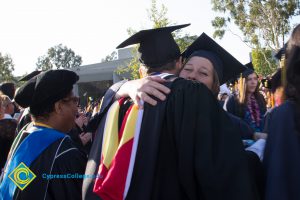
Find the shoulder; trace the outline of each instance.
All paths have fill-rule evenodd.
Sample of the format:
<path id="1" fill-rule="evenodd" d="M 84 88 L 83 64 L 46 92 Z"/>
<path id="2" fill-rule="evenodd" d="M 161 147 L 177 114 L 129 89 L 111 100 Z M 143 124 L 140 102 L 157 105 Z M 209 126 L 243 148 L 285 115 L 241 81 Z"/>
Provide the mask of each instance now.
<path id="1" fill-rule="evenodd" d="M 54 158 L 53 172 L 62 171 L 69 171 L 70 173 L 74 171 L 79 171 L 79 172 L 83 171 L 86 164 L 87 160 L 86 156 L 77 148 L 75 146 L 70 138 L 71 137 L 66 137 L 58 141 L 56 150 Z"/>
<path id="2" fill-rule="evenodd" d="M 238 105 L 238 102 L 235 96 L 234 95 L 230 95 L 225 101 L 223 106 L 224 110 L 235 113 L 234 110 L 235 112 L 235 106 Z"/>
<path id="3" fill-rule="evenodd" d="M 71 138 L 68 136 L 66 136 L 58 141 L 56 145 L 58 145 L 57 147 L 55 159 L 69 159 L 80 158 L 84 159 L 85 156 L 84 155 L 75 145 Z"/>
<path id="4" fill-rule="evenodd" d="M 271 127 L 278 127 L 278 125 L 285 125 L 289 124 L 293 121 L 294 113 L 295 115 L 295 110 L 294 106 L 292 102 L 286 101 L 286 102 L 275 108 L 274 108 L 268 113 L 267 118 Z"/>
<path id="5" fill-rule="evenodd" d="M 286 115 L 292 113 L 293 113 L 294 105 L 292 102 L 288 101 L 286 101 L 286 102 L 277 107 L 272 109 L 273 110 L 270 110 L 269 114 L 274 116 L 275 114 L 275 116 Z"/>

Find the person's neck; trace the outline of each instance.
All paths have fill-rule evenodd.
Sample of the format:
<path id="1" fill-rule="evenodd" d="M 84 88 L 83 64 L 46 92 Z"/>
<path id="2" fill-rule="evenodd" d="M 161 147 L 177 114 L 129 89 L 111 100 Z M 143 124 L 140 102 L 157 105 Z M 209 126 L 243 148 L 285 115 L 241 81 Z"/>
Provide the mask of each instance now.
<path id="1" fill-rule="evenodd" d="M 56 122 L 50 118 L 48 119 L 40 119 L 42 118 L 33 120 L 33 122 L 35 125 L 42 126 L 54 129 L 61 132 L 66 132 L 59 126 L 58 126 Z"/>
<path id="2" fill-rule="evenodd" d="M 161 73 L 165 73 L 172 74 L 177 76 L 178 72 L 177 74 L 176 70 L 164 70 L 166 71 L 162 71 Z"/>

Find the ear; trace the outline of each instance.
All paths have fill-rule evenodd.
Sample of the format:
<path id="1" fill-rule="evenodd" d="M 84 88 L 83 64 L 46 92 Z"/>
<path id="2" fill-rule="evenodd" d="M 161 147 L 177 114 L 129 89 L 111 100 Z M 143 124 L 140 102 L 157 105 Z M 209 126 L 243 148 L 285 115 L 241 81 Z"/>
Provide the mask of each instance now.
<path id="1" fill-rule="evenodd" d="M 55 113 L 60 114 L 64 113 L 63 112 L 63 105 L 61 101 L 57 101 L 54 105 L 54 109 Z"/>
<path id="2" fill-rule="evenodd" d="M 180 71 L 181 71 L 181 70 L 183 66 L 182 60 L 182 56 L 180 56 L 176 62 L 176 69 Z"/>

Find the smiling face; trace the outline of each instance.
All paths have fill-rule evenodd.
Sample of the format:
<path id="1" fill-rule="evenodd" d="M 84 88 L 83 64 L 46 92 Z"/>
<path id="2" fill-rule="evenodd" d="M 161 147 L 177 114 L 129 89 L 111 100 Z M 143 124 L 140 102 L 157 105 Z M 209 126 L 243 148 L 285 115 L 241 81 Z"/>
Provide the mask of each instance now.
<path id="1" fill-rule="evenodd" d="M 190 58 L 181 71 L 179 76 L 186 79 L 191 80 L 195 80 L 200 82 L 204 84 L 211 90 L 212 90 L 214 77 L 214 70 L 213 65 L 208 59 L 201 57 L 195 56 L 191 58 Z"/>

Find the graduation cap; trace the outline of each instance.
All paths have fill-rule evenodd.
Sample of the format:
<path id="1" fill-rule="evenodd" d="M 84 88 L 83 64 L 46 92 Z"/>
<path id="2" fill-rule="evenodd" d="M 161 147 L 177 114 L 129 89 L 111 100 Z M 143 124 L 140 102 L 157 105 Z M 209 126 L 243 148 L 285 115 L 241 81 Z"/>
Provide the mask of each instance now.
<path id="1" fill-rule="evenodd" d="M 135 44 L 140 43 L 138 51 L 140 53 L 139 58 L 140 62 L 151 68 L 158 68 L 167 63 L 172 61 L 180 56 L 180 50 L 171 33 L 176 30 L 182 28 L 189 26 L 191 24 L 186 24 L 182 25 L 172 26 L 154 29 L 142 30 L 137 33 L 133 35 L 116 47 L 121 48 L 131 45 Z"/>
<path id="2" fill-rule="evenodd" d="M 280 68 L 272 75 L 271 80 L 271 90 L 273 94 L 276 90 L 278 88 L 281 86 L 282 86 L 282 78 L 281 80 L 282 73 L 282 69 Z"/>
<path id="3" fill-rule="evenodd" d="M 23 81 L 27 81 L 41 73 L 43 71 L 39 71 L 37 70 L 30 73 L 31 74 L 26 75 L 17 81 L 19 82 Z"/>
<path id="4" fill-rule="evenodd" d="M 228 52 L 212 39 L 204 33 L 202 33 L 182 54 L 182 55 L 184 59 L 188 59 L 194 56 L 203 57 L 208 59 L 212 62 L 213 66 L 216 71 L 218 75 L 219 79 L 221 85 L 229 80 L 233 78 L 241 73 L 246 69 L 243 65 Z"/>
<path id="5" fill-rule="evenodd" d="M 251 74 L 255 72 L 254 67 L 252 63 L 253 62 L 250 62 L 245 65 L 247 67 L 245 71 L 243 71 L 242 76 L 244 78 L 246 78 Z"/>
<path id="6" fill-rule="evenodd" d="M 20 87 L 15 96 L 15 100 L 17 104 L 24 108 L 30 107 L 31 112 L 32 110 L 40 109 L 61 99 L 71 92 L 73 86 L 79 79 L 78 75 L 74 72 L 69 70 L 62 69 L 60 70 L 50 70 L 39 74 L 28 81 Z"/>
<path id="7" fill-rule="evenodd" d="M 270 78 L 266 77 L 267 78 L 263 78 L 261 81 L 262 86 L 268 89 L 271 89 L 271 82 Z"/>
<path id="8" fill-rule="evenodd" d="M 0 86 L 0 91 L 4 94 L 8 96 L 12 99 L 14 98 L 15 88 L 15 84 L 12 82 L 3 82 L 5 83 L 1 83 Z"/>

